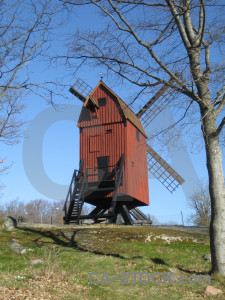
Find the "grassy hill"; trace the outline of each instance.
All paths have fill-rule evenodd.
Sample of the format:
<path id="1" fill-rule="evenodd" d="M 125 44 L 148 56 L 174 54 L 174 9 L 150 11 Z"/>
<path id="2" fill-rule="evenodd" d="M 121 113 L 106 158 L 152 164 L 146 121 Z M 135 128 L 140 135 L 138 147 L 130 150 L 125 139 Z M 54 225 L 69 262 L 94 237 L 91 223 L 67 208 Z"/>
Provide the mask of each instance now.
<path id="1" fill-rule="evenodd" d="M 204 282 L 202 275 L 208 275 L 210 270 L 210 262 L 203 260 L 202 256 L 209 253 L 209 239 L 207 235 L 163 228 L 122 226 L 106 226 L 84 226 L 57 228 L 21 227 L 12 232 L 0 228 L 0 299 L 129 299 L 209 299 L 204 294 L 208 281 Z M 225 291 L 224 279 L 217 276 L 211 278 L 211 285 Z M 14 252 L 9 245 L 12 239 L 22 245 L 25 250 L 18 254 Z M 224 295 L 217 295 L 215 299 L 223 299 Z"/>

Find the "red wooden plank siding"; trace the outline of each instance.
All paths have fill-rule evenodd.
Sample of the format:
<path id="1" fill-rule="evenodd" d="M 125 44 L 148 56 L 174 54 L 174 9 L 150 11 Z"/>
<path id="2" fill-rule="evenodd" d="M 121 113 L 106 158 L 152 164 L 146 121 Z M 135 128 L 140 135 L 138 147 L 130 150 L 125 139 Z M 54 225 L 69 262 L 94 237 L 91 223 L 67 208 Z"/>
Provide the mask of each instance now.
<path id="1" fill-rule="evenodd" d="M 80 123 L 77 125 L 82 128 L 82 132 L 80 134 L 80 159 L 84 158 L 84 170 L 87 168 L 97 168 L 97 158 L 107 156 L 109 157 L 109 166 L 113 166 L 117 164 L 122 155 L 125 154 L 125 158 L 123 182 L 123 186 L 120 187 L 119 192 L 127 195 L 138 200 L 147 205 L 149 204 L 148 185 L 147 158 L 146 143 L 146 139 L 143 134 L 139 131 L 140 139 L 139 143 L 136 139 L 136 128 L 128 119 L 125 126 L 125 120 L 120 113 L 115 96 L 100 85 L 94 92 L 92 96 L 98 101 L 99 98 L 106 98 L 106 106 L 100 106 L 97 110 L 97 119 L 88 120 L 88 118 L 83 114 L 84 118 L 81 118 Z M 97 170 L 96 172 L 96 176 L 88 181 L 97 181 Z M 106 196 L 108 197 L 112 197 L 113 193 Z M 107 130 L 111 130 L 113 132 L 107 132 Z M 88 115 L 90 112 L 86 109 Z"/>
<path id="2" fill-rule="evenodd" d="M 109 156 L 109 166 L 113 166 L 116 165 L 121 157 L 125 152 L 125 128 L 123 123 L 116 123 L 114 124 L 110 124 L 98 126 L 88 127 L 82 129 L 82 133 L 80 135 L 80 159 L 84 158 L 84 170 L 87 168 L 97 168 L 97 157 Z M 120 188 L 119 192 L 125 193 L 125 185 Z M 95 178 L 94 176 L 91 181 L 97 181 L 97 174 Z M 112 133 L 108 133 L 105 131 L 112 129 Z M 90 145 L 90 142 L 95 143 L 94 145 Z M 111 169 L 108 171 L 112 171 L 112 167 Z"/>
<path id="3" fill-rule="evenodd" d="M 104 98 L 105 96 L 107 102 L 106 106 L 101 106 L 97 111 L 98 119 L 88 120 L 84 120 L 80 122 L 79 127 L 98 126 L 96 125 L 105 124 L 109 124 L 113 123 L 122 122 L 123 121 L 118 109 L 116 102 L 112 100 L 112 97 L 109 92 L 105 91 L 100 85 L 99 89 L 98 87 L 93 94 L 94 99 Z M 90 112 L 86 108 L 87 114 L 91 115 L 90 114 Z"/>
<path id="4" fill-rule="evenodd" d="M 127 144 L 125 156 L 126 166 L 126 180 L 127 190 L 129 195 L 148 205 L 149 203 L 148 181 L 147 158 L 146 140 L 144 136 L 139 132 L 140 139 L 139 143 L 136 139 L 136 133 L 137 129 L 128 121 L 127 124 Z"/>

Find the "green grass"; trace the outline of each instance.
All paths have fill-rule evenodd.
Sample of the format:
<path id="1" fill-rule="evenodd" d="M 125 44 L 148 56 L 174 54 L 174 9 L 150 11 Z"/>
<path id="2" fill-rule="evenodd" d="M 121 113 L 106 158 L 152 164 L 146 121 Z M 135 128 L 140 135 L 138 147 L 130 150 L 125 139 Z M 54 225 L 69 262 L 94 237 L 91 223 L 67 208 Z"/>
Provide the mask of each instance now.
<path id="1" fill-rule="evenodd" d="M 178 231 L 147 227 L 100 226 L 80 227 L 59 229 L 55 228 L 35 228 L 29 227 L 17 229 L 13 233 L 5 230 L 0 230 L 0 269 L 1 273 L 0 282 L 0 299 L 22 299 L 19 295 L 33 299 L 91 299 L 193 299 L 205 299 L 204 291 L 207 284 L 172 284 L 168 283 L 155 284 L 151 282 L 143 285 L 138 279 L 135 285 L 132 272 L 146 272 L 151 275 L 155 272 L 171 272 L 171 267 L 178 277 L 182 275 L 188 276 L 193 275 L 208 274 L 210 270 L 210 263 L 201 259 L 203 255 L 209 253 L 209 240 L 206 235 L 192 234 Z M 15 254 L 8 245 L 11 239 L 15 239 L 28 250 L 25 254 Z M 214 275 L 210 284 L 225 291 L 224 279 Z M 97 272 L 99 276 L 93 276 L 93 280 L 98 280 L 98 284 L 94 285 L 89 282 L 89 272 Z M 122 284 L 120 274 L 127 271 L 128 283 Z M 35 265 L 29 264 L 32 259 L 42 259 L 44 263 Z M 108 275 L 110 282 L 100 282 L 105 271 Z M 169 243 L 164 240 L 169 236 L 174 239 Z M 215 299 L 224 299 L 223 295 L 218 295 Z M 118 279 L 111 279 L 117 275 Z"/>

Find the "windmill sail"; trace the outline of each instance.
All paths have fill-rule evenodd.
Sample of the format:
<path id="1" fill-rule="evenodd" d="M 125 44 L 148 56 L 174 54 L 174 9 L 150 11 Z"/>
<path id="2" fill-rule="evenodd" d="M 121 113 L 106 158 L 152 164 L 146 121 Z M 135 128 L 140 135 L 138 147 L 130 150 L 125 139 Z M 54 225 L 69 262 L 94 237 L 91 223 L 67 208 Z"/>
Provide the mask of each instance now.
<path id="1" fill-rule="evenodd" d="M 184 180 L 165 160 L 161 157 L 147 144 L 147 154 L 148 170 L 168 189 L 172 194 L 178 186 L 183 184 Z M 178 92 L 174 91 L 174 92 L 166 85 L 164 85 L 145 105 L 136 115 L 141 119 L 142 125 L 146 128 L 150 123 L 166 106 L 172 99 L 178 95 Z M 169 79 L 169 83 L 173 83 L 173 79 Z"/>
<path id="2" fill-rule="evenodd" d="M 79 78 L 78 78 L 74 85 L 70 87 L 70 92 L 83 102 L 85 102 L 85 101 L 89 94 L 90 95 L 93 90 L 93 88 L 87 84 L 82 80 Z"/>
<path id="3" fill-rule="evenodd" d="M 148 101 L 140 111 L 136 114 L 139 118 L 154 104 L 156 100 L 164 94 L 169 87 L 170 86 L 164 85 L 152 98 Z M 174 80 L 170 79 L 169 83 L 172 83 L 173 81 Z"/>
<path id="4" fill-rule="evenodd" d="M 169 164 L 161 157 L 147 144 L 147 155 L 148 169 L 165 187 L 172 193 L 175 191 L 178 186 L 183 184 L 184 180 Z"/>
<path id="5" fill-rule="evenodd" d="M 163 94 L 158 97 L 157 98 L 157 102 L 155 96 L 149 101 L 149 105 L 148 109 L 144 111 L 145 112 L 141 115 L 140 119 L 142 123 L 145 128 L 158 116 L 160 112 L 168 106 L 172 99 L 174 99 L 178 94 L 178 92 L 176 91 L 171 91 L 171 89 L 169 89 Z"/>
<path id="6" fill-rule="evenodd" d="M 174 91 L 171 91 L 171 90 L 168 85 L 163 85 L 160 89 L 144 106 L 136 115 L 140 118 L 142 123 L 144 127 L 147 127 L 153 119 L 155 119 L 158 114 L 169 104 L 172 99 L 178 95 L 178 92 Z M 171 78 L 168 83 L 172 83 L 174 80 Z"/>

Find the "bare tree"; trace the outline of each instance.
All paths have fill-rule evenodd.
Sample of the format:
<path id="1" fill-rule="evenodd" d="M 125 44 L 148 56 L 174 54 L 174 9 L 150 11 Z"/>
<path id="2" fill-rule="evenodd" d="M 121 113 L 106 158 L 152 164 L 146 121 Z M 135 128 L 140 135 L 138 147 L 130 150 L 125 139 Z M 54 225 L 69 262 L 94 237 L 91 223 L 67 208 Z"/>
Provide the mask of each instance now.
<path id="1" fill-rule="evenodd" d="M 3 221 L 3 220 L 5 216 L 5 212 L 3 207 L 1 203 L 0 205 L 0 222 Z"/>
<path id="2" fill-rule="evenodd" d="M 56 27 L 55 19 L 57 16 L 57 6 L 50 1 L 46 0 L 36 1 L 29 1 L 25 0 L 21 1 L 15 1 L 0 1 L 0 18 L 1 22 L 0 31 L 1 40 L 0 45 L 0 72 L 1 76 L 0 89 L 0 99 L 9 94 L 9 91 L 30 91 L 43 97 L 46 96 L 45 100 L 52 101 L 51 97 L 54 92 L 53 87 L 51 89 L 51 82 L 43 82 L 35 81 L 30 65 L 38 59 L 45 57 L 50 46 L 51 38 L 50 38 L 52 30 Z"/>
<path id="3" fill-rule="evenodd" d="M 200 186 L 194 191 L 189 200 L 189 207 L 193 209 L 193 214 L 187 219 L 195 225 L 200 226 L 208 226 L 210 225 L 211 213 L 211 203 L 210 198 L 208 185 L 203 185 L 203 184 Z"/>
<path id="4" fill-rule="evenodd" d="M 46 200 L 40 199 L 35 199 L 37 200 L 33 200 L 26 204 L 25 207 L 26 219 L 30 221 L 28 222 L 35 223 L 44 223 L 46 219 L 46 215 L 52 210 L 51 204 Z"/>
<path id="5" fill-rule="evenodd" d="M 152 221 L 152 225 L 159 225 L 160 223 L 160 222 L 156 216 L 148 214 L 149 221 L 150 219 Z"/>
<path id="6" fill-rule="evenodd" d="M 63 208 L 65 200 L 64 199 L 62 200 L 54 201 L 52 204 L 52 210 L 51 214 L 50 219 L 53 224 L 63 224 L 63 219 L 64 213 Z"/>
<path id="7" fill-rule="evenodd" d="M 49 201 L 42 199 L 38 199 L 32 200 L 26 203 L 20 200 L 15 199 L 5 204 L 5 206 L 1 205 L 0 208 L 0 218 L 4 216 L 11 216 L 18 220 L 23 221 L 30 223 L 61 224 L 63 223 L 63 208 L 64 200 L 62 201 L 49 202 Z"/>
<path id="8" fill-rule="evenodd" d="M 17 143 L 20 136 L 21 132 L 20 130 L 24 123 L 23 121 L 18 118 L 23 110 L 24 106 L 21 102 L 21 98 L 19 95 L 11 94 L 10 96 L 8 92 L 3 98 L 2 96 L 2 100 L 0 103 L 0 143 L 4 143 L 10 145 Z"/>
<path id="9" fill-rule="evenodd" d="M 4 205 L 0 204 L 0 221 L 7 216 L 11 216 L 19 221 L 25 222 L 33 224 L 33 223 L 54 224 L 64 224 L 63 218 L 64 214 L 63 208 L 65 201 L 65 199 L 52 202 L 43 199 L 39 199 L 31 200 L 26 203 L 20 200 L 16 199 L 9 202 Z M 86 205 L 84 205 L 82 210 L 82 214 L 87 214 L 90 212 L 90 208 Z"/>
<path id="10" fill-rule="evenodd" d="M 176 108 L 177 123 L 189 116 L 193 117 L 191 109 L 196 117 L 191 119 L 192 124 L 186 131 L 190 130 L 195 124 L 200 123 L 206 152 L 212 215 L 210 229 L 212 264 L 212 272 L 218 272 L 225 275 L 225 196 L 224 177 L 222 163 L 222 153 L 219 140 L 225 124 L 224 110 L 225 100 L 224 71 L 224 5 L 212 0 L 205 1 L 201 0 L 124 0 L 116 1 L 112 0 L 102 1 L 87 0 L 83 1 L 70 0 L 63 3 L 70 6 L 83 5 L 92 5 L 100 14 L 100 21 L 104 20 L 105 28 L 98 30 L 78 31 L 72 41 L 66 59 L 72 64 L 76 63 L 78 68 L 86 63 L 106 69 L 108 76 L 114 76 L 121 81 L 125 80 L 140 88 L 138 93 L 139 97 L 148 90 L 164 84 L 179 94 L 168 103 Z"/>
<path id="11" fill-rule="evenodd" d="M 0 159 L 0 176 L 5 173 L 8 169 L 8 165 L 6 165 L 5 158 L 1 158 L 3 159 Z M 4 187 L 4 186 L 0 180 L 0 192 Z"/>
<path id="12" fill-rule="evenodd" d="M 8 92 L 0 101 L 0 144 L 3 143 L 9 145 L 13 145 L 19 142 L 19 138 L 21 137 L 22 131 L 22 127 L 24 123 L 19 117 L 24 107 L 21 101 L 21 96 L 20 98 L 17 92 L 16 95 L 12 91 L 10 96 Z M 0 177 L 7 172 L 10 166 L 10 165 L 6 163 L 6 159 L 2 157 L 0 159 Z M 0 181 L 0 191 L 4 187 Z"/>
<path id="13" fill-rule="evenodd" d="M 56 20 L 59 9 L 56 2 L 54 3 L 48 0 L 34 1 L 30 1 L 26 0 L 20 1 L 13 0 L 9 1 L 0 0 L 0 87 L 0 144 L 3 143 L 12 145 L 18 142 L 21 135 L 21 129 L 24 123 L 20 116 L 24 107 L 22 102 L 23 98 L 31 92 L 43 98 L 48 102 L 53 103 L 53 95 L 58 93 L 59 85 L 54 81 L 46 81 L 42 78 L 38 80 L 39 74 L 34 70 L 38 68 L 37 59 L 42 59 L 47 58 L 49 48 L 51 44 L 51 34 L 58 25 Z M 0 165 L 0 166 L 1 175 L 8 167 Z M 0 160 L 4 160 L 1 156 Z"/>
<path id="14" fill-rule="evenodd" d="M 25 206 L 23 202 L 18 200 L 19 199 L 15 199 L 6 204 L 5 207 L 4 212 L 6 216 L 11 216 L 16 219 L 18 220 L 19 217 L 24 216 L 25 216 Z"/>

